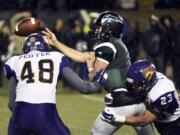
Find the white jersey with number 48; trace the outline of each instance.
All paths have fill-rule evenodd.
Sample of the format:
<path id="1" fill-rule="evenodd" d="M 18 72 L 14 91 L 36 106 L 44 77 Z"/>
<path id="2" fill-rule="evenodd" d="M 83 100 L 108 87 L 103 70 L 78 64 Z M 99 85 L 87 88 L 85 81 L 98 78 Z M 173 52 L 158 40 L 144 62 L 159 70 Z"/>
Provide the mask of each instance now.
<path id="1" fill-rule="evenodd" d="M 16 102 L 21 101 L 31 103 L 55 103 L 56 101 L 55 97 L 57 81 L 58 77 L 62 77 L 62 71 L 63 67 L 68 66 L 68 62 L 64 55 L 58 52 L 49 52 L 31 51 L 29 53 L 13 57 L 8 60 L 5 65 L 5 70 L 7 78 L 9 78 L 14 75 L 18 82 L 16 90 Z"/>

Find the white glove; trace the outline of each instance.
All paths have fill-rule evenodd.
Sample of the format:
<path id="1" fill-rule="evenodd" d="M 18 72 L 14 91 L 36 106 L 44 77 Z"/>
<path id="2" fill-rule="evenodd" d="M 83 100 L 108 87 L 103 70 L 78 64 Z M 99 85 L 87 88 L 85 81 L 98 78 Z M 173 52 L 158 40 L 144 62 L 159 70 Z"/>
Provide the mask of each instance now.
<path id="1" fill-rule="evenodd" d="M 102 120 L 112 123 L 110 122 L 114 122 L 125 123 L 126 119 L 126 117 L 124 116 L 118 116 L 113 110 L 109 108 L 105 108 L 101 114 L 101 116 L 100 116 Z"/>

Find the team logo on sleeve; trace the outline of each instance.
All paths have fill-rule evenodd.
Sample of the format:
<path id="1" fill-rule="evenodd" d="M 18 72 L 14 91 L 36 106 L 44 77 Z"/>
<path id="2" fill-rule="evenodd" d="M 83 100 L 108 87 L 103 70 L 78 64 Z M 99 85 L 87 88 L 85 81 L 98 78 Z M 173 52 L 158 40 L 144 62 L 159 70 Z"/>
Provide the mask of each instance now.
<path id="1" fill-rule="evenodd" d="M 102 52 L 98 52 L 99 56 L 103 55 L 102 54 Z"/>

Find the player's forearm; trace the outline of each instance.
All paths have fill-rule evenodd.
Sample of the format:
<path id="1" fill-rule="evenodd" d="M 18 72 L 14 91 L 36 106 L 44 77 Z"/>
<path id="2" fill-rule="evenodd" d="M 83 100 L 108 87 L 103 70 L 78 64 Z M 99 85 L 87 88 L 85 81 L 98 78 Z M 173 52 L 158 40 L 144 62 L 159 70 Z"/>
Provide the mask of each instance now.
<path id="1" fill-rule="evenodd" d="M 101 87 L 99 83 L 97 82 L 87 82 L 82 80 L 71 68 L 67 67 L 66 66 L 63 70 L 63 75 L 71 86 L 82 93 L 87 94 L 92 93 L 98 91 Z"/>
<path id="2" fill-rule="evenodd" d="M 110 109 L 105 109 L 102 114 L 102 119 L 109 120 L 111 121 L 112 120 L 115 122 L 120 123 L 127 124 L 125 125 L 140 126 L 144 126 L 152 122 L 156 119 L 156 116 L 150 112 L 149 111 L 145 111 L 143 115 L 135 116 L 122 116 L 118 115 L 115 113 Z M 112 117 L 109 117 L 110 116 Z"/>
<path id="3" fill-rule="evenodd" d="M 77 62 L 83 62 L 81 63 L 85 62 L 85 60 L 86 54 L 80 52 L 67 46 L 62 43 L 58 41 L 55 42 L 55 47 L 63 53 L 69 58 Z"/>
<path id="4" fill-rule="evenodd" d="M 151 122 L 149 121 L 144 120 L 142 116 L 126 116 L 125 124 L 135 126 L 143 126 L 149 123 Z"/>
<path id="5" fill-rule="evenodd" d="M 145 111 L 143 115 L 141 116 L 126 116 L 125 124 L 129 125 L 138 126 L 143 126 L 148 124 L 154 121 L 155 119 L 156 121 L 156 116 L 150 112 L 149 111 Z"/>

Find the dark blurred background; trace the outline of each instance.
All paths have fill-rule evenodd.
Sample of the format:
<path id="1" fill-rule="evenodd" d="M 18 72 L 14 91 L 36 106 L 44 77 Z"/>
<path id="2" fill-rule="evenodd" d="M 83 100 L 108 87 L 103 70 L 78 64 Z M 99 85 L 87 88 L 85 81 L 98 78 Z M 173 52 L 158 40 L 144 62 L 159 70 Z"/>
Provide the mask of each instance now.
<path id="1" fill-rule="evenodd" d="M 69 46 L 82 52 L 87 51 L 91 51 L 93 47 L 91 40 L 88 35 L 92 20 L 98 16 L 99 12 L 107 10 L 111 10 L 116 12 L 124 18 L 125 23 L 122 40 L 126 45 L 130 53 L 132 63 L 138 59 L 146 58 L 152 61 L 156 66 L 158 71 L 166 74 L 175 81 L 176 86 L 180 91 L 180 9 L 180 0 L 1 0 L 0 3 L 0 86 L 2 86 L 3 66 L 4 62 L 13 55 L 21 54 L 21 51 L 23 38 L 17 36 L 13 33 L 15 25 L 21 19 L 28 17 L 36 17 L 41 19 L 47 27 L 49 27 L 56 35 L 58 39 Z M 80 75 L 82 79 L 86 80 L 88 75 L 86 64 L 78 64 L 74 62 L 71 62 L 72 68 Z"/>

